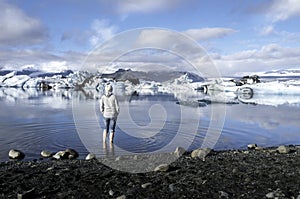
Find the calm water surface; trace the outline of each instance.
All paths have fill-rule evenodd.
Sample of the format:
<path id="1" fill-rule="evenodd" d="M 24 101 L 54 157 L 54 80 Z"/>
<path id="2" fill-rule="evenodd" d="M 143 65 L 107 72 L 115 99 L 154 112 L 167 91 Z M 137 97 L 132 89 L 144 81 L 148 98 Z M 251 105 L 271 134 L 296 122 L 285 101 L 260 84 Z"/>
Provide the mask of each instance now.
<path id="1" fill-rule="evenodd" d="M 286 103 L 271 105 L 266 105 L 237 103 L 221 104 L 211 104 L 201 107 L 194 104 L 185 102 L 180 105 L 175 102 L 185 99 L 198 99 L 204 96 L 200 93 L 190 96 L 182 96 L 183 94 L 142 93 L 137 96 L 130 96 L 118 93 L 121 110 L 119 118 L 114 147 L 107 146 L 103 147 L 102 138 L 103 119 L 99 111 L 98 100 L 101 94 L 94 91 L 71 91 L 64 90 L 43 92 L 35 90 L 25 90 L 10 88 L 0 89 L 0 161 L 8 160 L 8 151 L 12 148 L 18 149 L 25 152 L 27 160 L 38 158 L 41 150 L 48 150 L 54 152 L 68 148 L 72 148 L 80 152 L 80 158 L 84 158 L 91 151 L 98 156 L 127 154 L 131 153 L 166 152 L 172 151 L 178 146 L 187 147 L 191 150 L 200 147 L 207 141 L 217 150 L 246 148 L 248 143 L 255 143 L 261 146 L 271 146 L 283 144 L 300 144 L 300 104 L 295 101 L 291 104 Z M 278 100 L 287 96 L 262 96 L 266 98 L 275 98 Z M 223 123 L 222 128 L 215 126 L 212 120 Z M 209 128 L 221 133 L 210 134 Z M 299 96 L 288 96 L 290 98 L 298 100 Z M 216 111 L 224 111 L 224 117 Z"/>

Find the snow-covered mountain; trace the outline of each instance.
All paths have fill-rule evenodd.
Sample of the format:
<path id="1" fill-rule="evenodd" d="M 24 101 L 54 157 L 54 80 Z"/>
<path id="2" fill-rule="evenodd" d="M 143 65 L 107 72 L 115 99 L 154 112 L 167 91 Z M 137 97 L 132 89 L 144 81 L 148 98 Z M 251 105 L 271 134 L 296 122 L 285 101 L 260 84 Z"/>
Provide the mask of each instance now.
<path id="1" fill-rule="evenodd" d="M 262 77 L 300 77 L 300 69 L 284 69 L 280 70 L 273 70 L 264 72 L 254 73 Z"/>

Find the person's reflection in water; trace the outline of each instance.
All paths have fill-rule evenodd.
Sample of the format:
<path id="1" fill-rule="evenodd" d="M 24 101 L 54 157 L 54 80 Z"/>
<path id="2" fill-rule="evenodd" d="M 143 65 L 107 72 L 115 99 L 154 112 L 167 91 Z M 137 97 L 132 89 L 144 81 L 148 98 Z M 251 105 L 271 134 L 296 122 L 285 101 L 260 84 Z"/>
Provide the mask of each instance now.
<path id="1" fill-rule="evenodd" d="M 111 141 L 109 144 L 109 148 L 107 145 L 108 145 L 105 141 L 103 144 L 103 148 L 105 156 L 105 157 L 110 158 L 114 158 L 115 156 L 114 145 Z"/>

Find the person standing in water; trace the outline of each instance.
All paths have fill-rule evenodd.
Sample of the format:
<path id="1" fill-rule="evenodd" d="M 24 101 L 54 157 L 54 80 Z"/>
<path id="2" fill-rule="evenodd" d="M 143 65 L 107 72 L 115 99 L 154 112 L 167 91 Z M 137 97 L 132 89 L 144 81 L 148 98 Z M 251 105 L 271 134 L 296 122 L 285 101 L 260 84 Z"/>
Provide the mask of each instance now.
<path id="1" fill-rule="evenodd" d="M 110 140 L 110 143 L 113 143 L 115 132 L 116 123 L 119 112 L 119 106 L 118 101 L 116 97 L 113 93 L 113 88 L 111 84 L 107 84 L 105 87 L 105 94 L 101 97 L 100 102 L 100 110 L 105 120 L 105 128 L 103 132 L 103 142 L 105 145 L 107 137 L 108 134 L 110 129 L 111 129 L 109 140 Z"/>

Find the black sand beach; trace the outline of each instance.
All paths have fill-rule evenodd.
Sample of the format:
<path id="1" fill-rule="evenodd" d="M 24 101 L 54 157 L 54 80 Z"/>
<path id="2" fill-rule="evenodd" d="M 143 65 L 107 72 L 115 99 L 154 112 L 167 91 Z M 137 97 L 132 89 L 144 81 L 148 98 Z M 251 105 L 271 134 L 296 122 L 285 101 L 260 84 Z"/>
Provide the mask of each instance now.
<path id="1" fill-rule="evenodd" d="M 300 198 L 300 147 L 296 146 L 287 146 L 288 151 L 280 153 L 276 148 L 270 148 L 255 150 L 235 150 L 212 152 L 206 157 L 204 162 L 202 158 L 192 158 L 190 153 L 186 153 L 170 165 L 170 168 L 166 171 L 161 172 L 133 173 L 119 171 L 106 166 L 98 160 L 56 160 L 16 161 L 8 161 L 0 163 L 0 198 L 11 198 L 253 198 Z"/>

